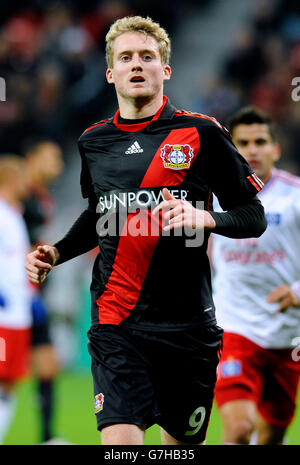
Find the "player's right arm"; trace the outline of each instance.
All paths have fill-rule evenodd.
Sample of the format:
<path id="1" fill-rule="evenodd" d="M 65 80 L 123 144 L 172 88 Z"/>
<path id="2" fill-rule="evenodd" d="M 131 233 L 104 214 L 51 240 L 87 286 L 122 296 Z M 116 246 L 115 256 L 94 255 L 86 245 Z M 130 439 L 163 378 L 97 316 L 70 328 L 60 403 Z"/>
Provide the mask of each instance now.
<path id="1" fill-rule="evenodd" d="M 27 259 L 25 267 L 27 271 L 27 275 L 30 281 L 35 283 L 40 284 L 45 280 L 47 275 L 53 268 L 55 264 L 59 258 L 59 253 L 56 247 L 48 245 L 37 246 L 37 249 L 31 252 L 27 255 Z"/>
<path id="2" fill-rule="evenodd" d="M 96 229 L 96 224 L 99 218 L 99 214 L 95 212 L 96 208 L 95 199 L 89 199 L 89 206 L 82 213 L 64 237 L 52 246 L 48 245 L 39 246 L 37 249 L 27 255 L 27 261 L 25 266 L 29 280 L 39 284 L 43 282 L 53 267 L 87 252 L 95 248 L 98 244 L 98 237 Z"/>

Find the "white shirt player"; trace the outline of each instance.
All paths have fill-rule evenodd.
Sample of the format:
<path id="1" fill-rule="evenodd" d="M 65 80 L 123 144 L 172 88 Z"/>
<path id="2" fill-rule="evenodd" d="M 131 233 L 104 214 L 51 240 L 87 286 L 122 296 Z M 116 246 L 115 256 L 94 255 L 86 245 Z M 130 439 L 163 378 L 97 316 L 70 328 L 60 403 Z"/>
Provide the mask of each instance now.
<path id="1" fill-rule="evenodd" d="M 268 226 L 262 237 L 250 239 L 231 239 L 218 235 L 213 235 L 212 250 L 212 261 L 214 269 L 213 289 L 218 324 L 226 331 L 242 335 L 264 348 L 288 348 L 293 346 L 293 339 L 300 336 L 300 307 L 292 307 L 281 313 L 277 312 L 279 303 L 268 304 L 266 296 L 279 285 L 288 284 L 298 296 L 300 301 L 300 178 L 278 169 L 273 169 L 271 177 L 258 195 L 265 208 Z M 215 211 L 221 211 L 221 207 L 214 202 Z"/>
<path id="2" fill-rule="evenodd" d="M 12 329 L 24 329 L 30 327 L 32 322 L 31 311 L 31 294 L 30 287 L 24 266 L 26 257 L 30 246 L 26 227 L 21 213 L 19 212 L 0 197 L 0 296 L 1 300 L 0 305 L 0 326 Z"/>

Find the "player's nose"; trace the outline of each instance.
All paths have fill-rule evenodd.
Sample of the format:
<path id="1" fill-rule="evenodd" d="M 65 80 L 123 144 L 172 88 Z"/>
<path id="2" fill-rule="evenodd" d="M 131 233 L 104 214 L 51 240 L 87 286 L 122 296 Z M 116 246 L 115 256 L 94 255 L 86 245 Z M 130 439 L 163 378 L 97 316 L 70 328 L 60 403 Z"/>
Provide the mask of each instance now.
<path id="1" fill-rule="evenodd" d="M 132 71 L 135 71 L 139 70 L 139 71 L 143 70 L 142 62 L 140 56 L 138 54 L 134 54 L 132 58 Z"/>
<path id="2" fill-rule="evenodd" d="M 250 143 L 247 148 L 249 150 L 247 150 L 249 155 L 256 155 L 258 151 L 258 148 L 256 144 L 254 143 Z"/>

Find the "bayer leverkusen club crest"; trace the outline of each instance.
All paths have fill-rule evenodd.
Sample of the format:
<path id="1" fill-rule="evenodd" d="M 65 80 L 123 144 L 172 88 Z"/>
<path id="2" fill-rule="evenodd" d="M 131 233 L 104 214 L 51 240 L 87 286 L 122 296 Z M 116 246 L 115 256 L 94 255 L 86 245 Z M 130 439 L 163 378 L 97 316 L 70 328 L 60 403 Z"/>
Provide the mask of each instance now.
<path id="1" fill-rule="evenodd" d="M 190 167 L 190 163 L 193 157 L 193 150 L 189 144 L 179 145 L 170 145 L 166 144 L 161 150 L 161 158 L 163 159 L 164 167 L 172 169 L 185 169 Z"/>
<path id="2" fill-rule="evenodd" d="M 94 413 L 96 414 L 102 410 L 103 408 L 104 398 L 104 394 L 102 393 L 98 393 L 100 394 L 95 395 L 94 402 Z"/>

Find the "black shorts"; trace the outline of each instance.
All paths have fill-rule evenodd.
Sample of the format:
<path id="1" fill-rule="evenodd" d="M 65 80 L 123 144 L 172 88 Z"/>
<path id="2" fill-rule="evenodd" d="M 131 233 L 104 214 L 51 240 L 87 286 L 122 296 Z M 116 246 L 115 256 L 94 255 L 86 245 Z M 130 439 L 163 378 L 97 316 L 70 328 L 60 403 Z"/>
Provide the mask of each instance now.
<path id="1" fill-rule="evenodd" d="M 178 331 L 167 331 L 147 332 L 118 325 L 100 325 L 91 328 L 88 333 L 89 341 L 88 346 L 92 361 L 92 370 L 94 385 L 94 411 L 96 415 L 98 430 L 109 424 L 125 423 L 148 427 L 156 423 L 166 430 L 169 434 L 179 441 L 194 444 L 204 441 L 211 411 L 216 380 L 216 370 L 220 356 L 223 330 L 216 325 L 205 327 L 195 327 Z"/>
<path id="2" fill-rule="evenodd" d="M 50 335 L 50 328 L 49 321 L 48 319 L 43 322 L 44 323 L 37 324 L 33 324 L 32 327 L 32 346 L 35 347 L 39 347 L 37 346 L 52 344 L 51 338 Z"/>
<path id="3" fill-rule="evenodd" d="M 42 345 L 46 345 L 51 344 L 50 329 L 50 323 L 48 314 L 45 302 L 40 292 L 36 292 L 32 300 L 31 308 L 32 312 L 32 346 L 35 347 Z"/>

